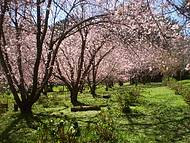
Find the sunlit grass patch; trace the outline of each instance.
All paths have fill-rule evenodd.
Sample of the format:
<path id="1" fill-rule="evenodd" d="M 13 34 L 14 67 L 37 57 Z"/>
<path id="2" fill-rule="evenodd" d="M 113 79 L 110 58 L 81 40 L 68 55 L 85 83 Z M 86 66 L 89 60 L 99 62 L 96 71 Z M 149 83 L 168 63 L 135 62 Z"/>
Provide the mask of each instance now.
<path id="1" fill-rule="evenodd" d="M 33 106 L 34 116 L 39 118 L 41 121 L 49 126 L 53 121 L 52 129 L 50 127 L 48 132 L 55 132 L 58 136 L 58 131 L 53 129 L 58 129 L 57 127 L 62 121 L 66 123 L 67 122 L 66 126 L 70 128 L 70 121 L 72 122 L 77 121 L 80 129 L 81 135 L 76 138 L 79 142 L 89 143 L 90 142 L 110 142 L 109 138 L 116 142 L 127 143 L 125 142 L 134 143 L 139 143 L 176 142 L 184 143 L 189 142 L 190 132 L 190 114 L 189 116 L 190 109 L 188 104 L 186 103 L 181 95 L 176 95 L 174 91 L 165 86 L 162 86 L 161 83 L 156 83 L 150 84 L 136 86 L 125 84 L 123 86 L 115 85 L 107 91 L 105 91 L 105 86 L 101 85 L 97 87 L 98 98 L 93 98 L 87 87 L 82 93 L 79 93 L 78 100 L 83 103 L 90 105 L 97 105 L 102 106 L 100 111 L 91 111 L 71 112 L 72 105 L 70 101 L 70 95 L 68 91 L 60 92 L 62 87 L 54 87 L 54 92 L 50 92 L 47 96 L 43 95 L 41 99 Z M 39 138 L 40 134 L 39 130 L 28 128 L 26 122 L 22 119 L 18 120 L 18 112 L 14 113 L 13 110 L 13 100 L 11 96 L 9 99 L 11 104 L 8 112 L 3 113 L 0 119 L 0 133 L 6 131 L 9 126 L 12 127 L 8 131 L 8 136 L 7 142 L 27 142 L 31 143 L 36 142 Z M 137 104 L 130 105 L 131 112 L 127 113 L 123 113 L 121 109 L 120 100 L 119 96 L 122 94 L 124 96 L 128 94 L 135 95 L 138 93 L 139 98 Z M 105 95 L 110 95 L 109 99 L 101 98 Z M 38 122 L 40 130 L 42 127 Z M 135 102 L 137 101 L 133 100 L 131 101 Z M 13 138 L 17 138 L 14 141 Z"/>

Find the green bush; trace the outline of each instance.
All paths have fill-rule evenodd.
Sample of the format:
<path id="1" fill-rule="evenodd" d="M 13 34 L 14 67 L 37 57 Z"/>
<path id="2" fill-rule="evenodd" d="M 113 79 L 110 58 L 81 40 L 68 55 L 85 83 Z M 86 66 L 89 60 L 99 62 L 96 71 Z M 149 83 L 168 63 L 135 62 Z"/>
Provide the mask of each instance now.
<path id="1" fill-rule="evenodd" d="M 164 78 L 162 82 L 163 85 L 167 86 L 171 89 L 174 90 L 176 95 L 182 95 L 184 91 L 183 92 L 183 88 L 181 84 L 177 82 L 177 80 L 176 79 L 171 77 L 166 77 L 168 78 Z"/>
<path id="2" fill-rule="evenodd" d="M 139 103 L 139 100 L 141 89 L 140 87 L 132 87 L 134 88 L 130 88 L 128 92 L 128 98 L 130 107 L 131 106 L 135 105 Z"/>
<path id="3" fill-rule="evenodd" d="M 140 103 L 140 100 L 139 99 L 141 95 L 140 96 L 141 88 L 139 87 L 132 87 L 125 89 L 121 89 L 119 92 L 118 98 L 118 102 L 122 111 L 122 112 L 126 114 L 131 113 L 131 109 L 130 106 L 135 106 Z"/>
<path id="4" fill-rule="evenodd" d="M 63 120 L 57 119 L 47 121 L 40 126 L 37 131 L 38 137 L 38 142 L 41 143 L 46 143 L 50 142 L 55 143 L 77 143 L 81 142 L 85 143 L 89 142 L 104 143 L 106 142 L 113 143 L 117 142 L 117 139 L 115 127 L 115 123 L 109 113 L 101 111 L 98 115 L 97 115 L 95 121 L 93 118 L 93 122 L 88 122 L 91 124 L 85 125 L 83 123 L 83 127 L 79 126 L 78 121 L 77 122 L 75 118 L 64 118 L 63 116 Z"/>
<path id="5" fill-rule="evenodd" d="M 183 95 L 184 90 L 182 86 L 183 85 L 178 84 L 180 83 L 175 83 L 177 84 L 171 88 L 175 91 L 176 96 L 177 95 Z"/>
<path id="6" fill-rule="evenodd" d="M 110 142 L 114 143 L 117 142 L 117 137 L 115 133 L 114 121 L 113 121 L 112 117 L 108 116 L 110 115 L 104 112 L 101 112 L 98 116 L 98 121 L 95 127 L 95 131 L 98 136 L 99 136 L 99 142 Z"/>
<path id="7" fill-rule="evenodd" d="M 185 101 L 189 106 L 190 104 L 190 88 L 189 87 L 185 87 L 185 85 L 182 89 L 182 95 Z"/>
<path id="8" fill-rule="evenodd" d="M 164 79 L 163 77 L 162 84 L 162 85 L 170 87 L 171 89 L 176 85 L 177 81 L 175 78 L 169 77 L 165 77 Z"/>
<path id="9" fill-rule="evenodd" d="M 183 83 L 178 83 L 176 79 L 169 77 L 171 78 L 167 78 L 163 79 L 162 84 L 167 86 L 173 90 L 174 90 L 176 95 L 182 95 L 185 101 L 189 106 L 190 104 L 190 88 L 189 88 L 185 86 L 181 84 Z"/>
<path id="10" fill-rule="evenodd" d="M 77 136 L 80 136 L 80 129 L 77 121 L 73 119 L 74 120 L 62 120 L 58 122 L 53 120 L 51 120 L 45 123 L 41 124 L 41 125 L 38 129 L 38 142 L 41 143 L 54 142 L 52 143 L 56 142 L 65 143 L 78 143 L 77 138 Z"/>
<path id="11" fill-rule="evenodd" d="M 189 105 L 190 105 L 190 88 L 185 86 L 183 86 L 178 83 L 179 84 L 175 84 L 177 85 L 172 89 L 175 90 L 175 94 L 178 95 L 182 95 L 184 99 L 185 102 Z"/>

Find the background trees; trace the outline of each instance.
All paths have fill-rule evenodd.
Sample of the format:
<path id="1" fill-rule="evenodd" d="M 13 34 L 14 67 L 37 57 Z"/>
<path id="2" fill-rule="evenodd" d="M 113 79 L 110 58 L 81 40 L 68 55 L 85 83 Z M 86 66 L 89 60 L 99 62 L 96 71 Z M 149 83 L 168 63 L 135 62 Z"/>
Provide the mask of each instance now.
<path id="1" fill-rule="evenodd" d="M 115 34 L 121 46 L 119 51 L 122 57 L 120 60 L 123 69 L 120 71 L 127 71 L 125 73 L 130 70 L 130 75 L 135 76 L 135 74 L 140 74 L 141 77 L 143 72 L 147 73 L 146 70 L 153 69 L 157 69 L 161 74 L 171 76 L 184 67 L 180 66 L 184 60 L 182 57 L 184 57 L 184 51 L 189 51 L 186 45 L 187 40 L 185 35 L 183 35 L 182 26 L 178 23 L 170 18 L 162 14 L 161 8 L 157 12 L 153 1 L 131 1 L 125 4 L 118 8 L 114 17 L 115 25 L 111 25 L 110 32 Z M 117 24 L 122 26 L 116 26 Z M 182 64 L 185 65 L 185 63 Z"/>

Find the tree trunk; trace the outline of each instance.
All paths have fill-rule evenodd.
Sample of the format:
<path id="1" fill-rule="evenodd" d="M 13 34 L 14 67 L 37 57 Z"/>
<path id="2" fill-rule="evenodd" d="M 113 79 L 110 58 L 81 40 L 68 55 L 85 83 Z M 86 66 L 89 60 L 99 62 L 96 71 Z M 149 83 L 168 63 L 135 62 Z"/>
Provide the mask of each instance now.
<path id="1" fill-rule="evenodd" d="M 75 106 L 85 106 L 86 104 L 79 102 L 77 98 L 78 96 L 79 89 L 75 89 L 77 88 L 73 89 L 70 91 L 70 96 L 72 105 Z"/>
<path id="2" fill-rule="evenodd" d="M 32 114 L 32 104 L 27 101 L 24 102 L 20 105 L 18 105 L 20 109 L 22 115 L 27 116 L 31 116 Z"/>
<path id="3" fill-rule="evenodd" d="M 90 87 L 91 93 L 94 98 L 97 97 L 96 92 L 96 86 L 93 82 L 91 89 Z"/>
<path id="4" fill-rule="evenodd" d="M 82 83 L 80 86 L 80 91 L 79 89 L 80 93 L 83 93 L 84 87 L 84 85 Z"/>
<path id="5" fill-rule="evenodd" d="M 30 128 L 37 130 L 38 126 L 37 127 L 36 121 L 40 121 L 38 120 L 33 115 L 32 108 L 33 102 L 25 101 L 27 102 L 22 103 L 21 107 L 19 104 L 19 106 L 21 113 L 22 118 L 25 119 L 27 126 Z"/>
<path id="6" fill-rule="evenodd" d="M 48 87 L 48 92 L 53 92 L 53 86 L 54 86 L 51 82 Z"/>
<path id="7" fill-rule="evenodd" d="M 79 105 L 78 104 L 77 95 L 78 97 L 78 91 L 76 89 L 72 89 L 70 92 L 71 103 L 75 106 Z"/>
<path id="8" fill-rule="evenodd" d="M 123 86 L 123 81 L 121 80 L 118 81 L 119 85 L 119 86 Z"/>
<path id="9" fill-rule="evenodd" d="M 105 84 L 106 87 L 105 90 L 108 91 L 108 86 L 106 82 L 106 86 Z"/>
<path id="10" fill-rule="evenodd" d="M 46 84 L 43 90 L 43 94 L 47 96 L 48 86 Z"/>

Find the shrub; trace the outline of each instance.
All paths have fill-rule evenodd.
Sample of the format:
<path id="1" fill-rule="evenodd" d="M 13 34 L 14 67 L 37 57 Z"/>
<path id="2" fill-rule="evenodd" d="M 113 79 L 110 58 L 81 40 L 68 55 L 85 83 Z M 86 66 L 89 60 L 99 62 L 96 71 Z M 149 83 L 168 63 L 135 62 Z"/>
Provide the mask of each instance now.
<path id="1" fill-rule="evenodd" d="M 165 78 L 164 80 L 163 78 L 162 84 L 165 85 L 166 85 L 173 90 L 174 90 L 176 95 L 182 95 L 185 101 L 189 106 L 190 104 L 190 89 L 188 87 L 184 86 L 180 83 L 178 83 L 176 79 L 172 78 Z"/>
<path id="2" fill-rule="evenodd" d="M 166 77 L 168 78 L 164 78 L 162 82 L 162 83 L 164 86 L 168 86 L 170 89 L 174 90 L 176 95 L 182 95 L 183 93 L 183 88 L 181 84 L 177 82 L 177 80 L 176 79 L 171 77 Z"/>
<path id="3" fill-rule="evenodd" d="M 96 134 L 99 135 L 99 142 L 113 142 L 113 143 L 117 142 L 117 138 L 115 132 L 114 122 L 112 118 L 113 117 L 108 116 L 110 115 L 104 112 L 101 112 L 98 116 L 98 121 L 95 128 Z"/>
<path id="4" fill-rule="evenodd" d="M 90 142 L 97 142 L 102 143 L 106 142 L 113 143 L 117 142 L 117 138 L 114 124 L 114 120 L 112 118 L 109 114 L 109 113 L 101 111 L 92 122 L 89 121 L 86 127 L 81 128 L 75 118 L 71 119 L 62 117 L 63 120 L 58 119 L 50 120 L 45 123 L 41 124 L 37 131 L 38 135 L 38 142 L 41 143 L 46 143 L 50 142 L 55 143 L 69 143 Z"/>
<path id="5" fill-rule="evenodd" d="M 129 105 L 137 105 L 135 104 L 139 103 L 139 99 L 141 90 L 140 87 L 132 87 L 134 88 L 130 88 L 128 92 L 129 96 Z"/>
<path id="6" fill-rule="evenodd" d="M 170 87 L 171 89 L 176 85 L 177 81 L 175 78 L 169 77 L 165 77 L 164 79 L 163 77 L 162 84 L 162 85 Z"/>
<path id="7" fill-rule="evenodd" d="M 183 85 L 178 84 L 180 83 L 175 83 L 177 84 L 171 88 L 175 91 L 176 96 L 177 95 L 183 95 L 184 90 L 182 86 Z"/>
<path id="8" fill-rule="evenodd" d="M 190 89 L 187 87 L 183 87 L 182 91 L 182 95 L 185 101 L 189 106 L 190 104 Z"/>
<path id="9" fill-rule="evenodd" d="M 51 120 L 45 123 L 41 124 L 41 125 L 38 129 L 38 136 L 39 134 L 38 142 L 43 143 L 52 142 L 69 143 L 76 143 L 78 142 L 76 137 L 79 136 L 80 136 L 80 129 L 76 120 L 72 119 L 73 120 L 64 120 L 66 121 L 61 120 L 60 122 L 56 122 L 53 120 Z"/>
<path id="10" fill-rule="evenodd" d="M 128 88 L 127 90 L 122 89 L 119 91 L 118 102 L 120 105 L 122 112 L 126 114 L 131 113 L 131 109 L 130 106 L 134 106 L 138 104 L 139 104 L 140 100 L 139 101 L 140 95 L 141 90 L 140 87 L 130 87 L 132 88 Z"/>

